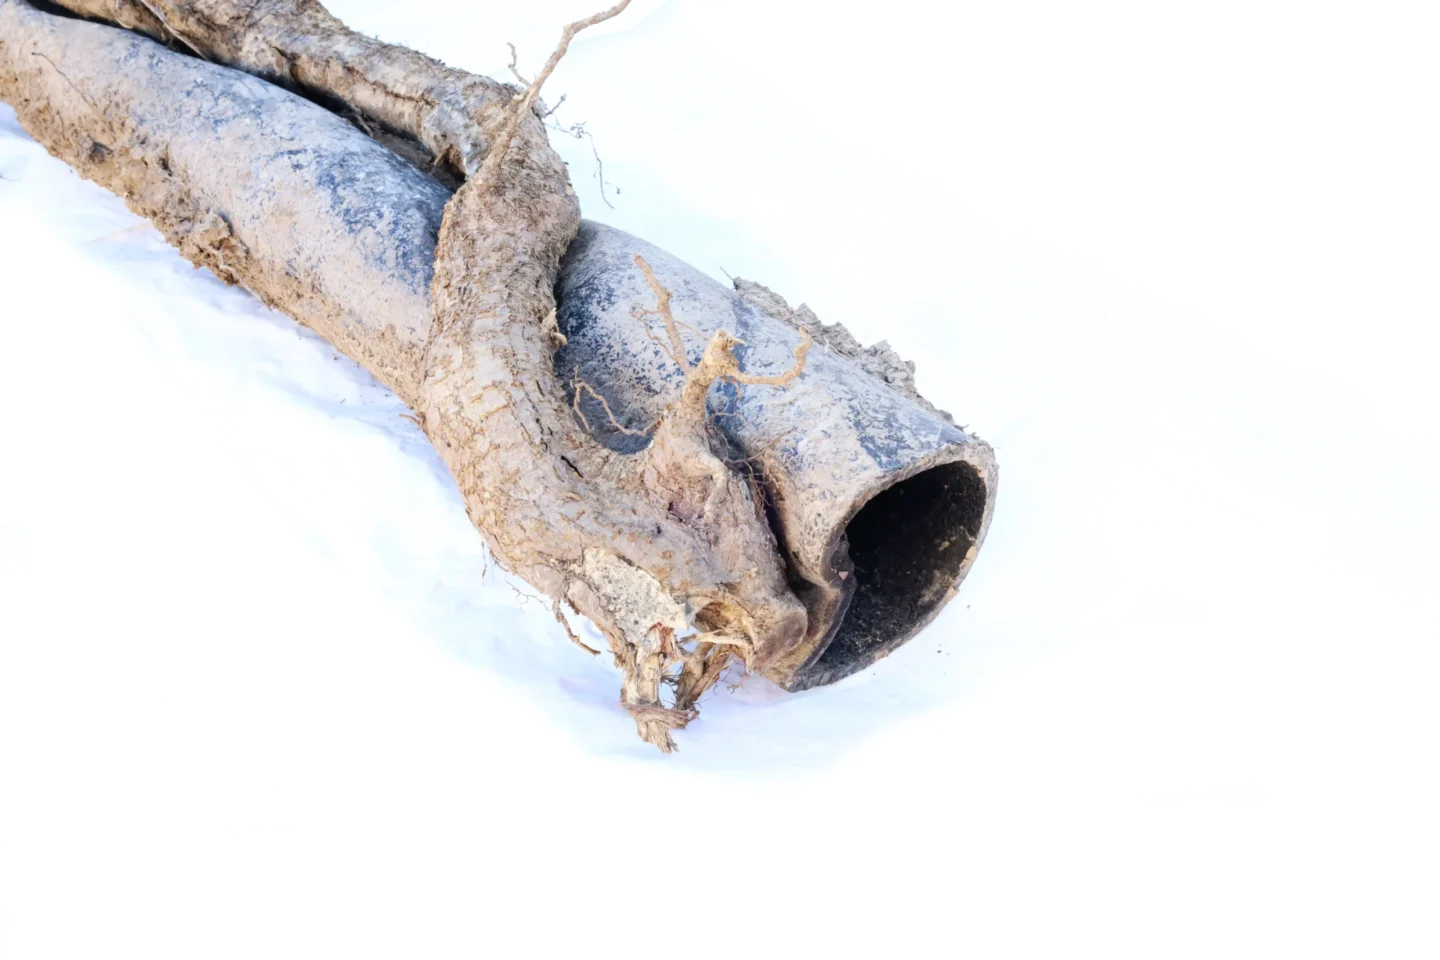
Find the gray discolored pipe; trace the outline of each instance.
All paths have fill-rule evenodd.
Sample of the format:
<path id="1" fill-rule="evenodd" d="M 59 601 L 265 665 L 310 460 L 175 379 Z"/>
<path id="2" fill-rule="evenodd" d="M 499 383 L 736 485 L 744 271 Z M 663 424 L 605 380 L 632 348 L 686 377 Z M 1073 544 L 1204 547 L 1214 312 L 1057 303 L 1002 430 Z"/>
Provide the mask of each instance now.
<path id="1" fill-rule="evenodd" d="M 766 669 L 771 679 L 792 690 L 828 683 L 861 669 L 901 644 L 939 613 L 973 563 L 993 511 L 996 475 L 992 452 L 915 394 L 907 367 L 884 348 L 862 349 L 842 328 L 828 327 L 755 284 L 732 290 L 642 240 L 588 221 L 565 256 L 557 291 L 557 324 L 566 341 L 554 358 L 562 382 L 586 385 L 575 406 L 600 443 L 629 453 L 644 447 L 647 432 L 682 384 L 682 370 L 656 340 L 644 314 L 655 298 L 634 259 L 641 254 L 670 292 L 689 358 L 697 361 L 709 336 L 723 328 L 745 341 L 735 352 L 748 374 L 776 374 L 790 367 L 803 330 L 815 340 L 802 375 L 784 388 L 717 384 L 708 404 L 736 469 L 748 471 L 765 502 L 794 590 L 806 606 L 809 625 L 802 643 Z M 0 0 L 0 70 L 54 70 L 53 82 L 85 90 L 99 131 L 107 98 L 132 104 L 127 118 L 143 130 L 133 157 L 113 156 L 100 134 L 82 153 L 97 165 L 132 163 L 163 170 L 163 176 L 129 172 L 117 179 L 158 195 L 148 206 L 180 220 L 165 229 L 187 255 L 262 295 L 284 289 L 290 313 L 376 372 L 409 403 L 420 363 L 375 364 L 370 345 L 384 340 L 387 354 L 422 358 L 429 333 L 428 295 L 436 236 L 450 190 L 409 161 L 419 144 L 376 140 L 328 110 L 247 74 L 173 52 L 135 34 L 37 11 L 19 0 Z M 217 140 L 233 161 L 223 169 L 212 163 Z"/>
<path id="2" fill-rule="evenodd" d="M 605 405 L 584 389 L 577 403 L 598 438 L 617 449 L 635 449 L 681 385 L 684 375 L 637 308 L 652 306 L 655 298 L 634 259 L 642 255 L 673 297 L 671 305 L 692 364 L 698 360 L 710 336 L 723 328 L 745 342 L 736 352 L 747 373 L 775 375 L 791 367 L 802 329 L 815 340 L 801 376 L 783 388 L 718 384 L 710 393 L 710 409 L 739 466 L 752 470 L 765 494 L 770 519 L 790 570 L 792 587 L 807 607 L 810 622 L 804 642 L 767 673 L 788 690 L 808 688 L 847 676 L 893 650 L 931 620 L 951 597 L 978 553 L 993 507 L 996 470 L 990 447 L 970 436 L 914 393 L 910 369 L 884 347 L 861 349 L 842 327 L 821 325 L 806 308 L 795 311 L 765 288 L 739 281 L 734 291 L 652 245 L 617 229 L 586 221 L 565 257 L 557 294 L 557 322 L 567 341 L 555 354 L 561 380 L 582 381 L 607 400 Z"/>

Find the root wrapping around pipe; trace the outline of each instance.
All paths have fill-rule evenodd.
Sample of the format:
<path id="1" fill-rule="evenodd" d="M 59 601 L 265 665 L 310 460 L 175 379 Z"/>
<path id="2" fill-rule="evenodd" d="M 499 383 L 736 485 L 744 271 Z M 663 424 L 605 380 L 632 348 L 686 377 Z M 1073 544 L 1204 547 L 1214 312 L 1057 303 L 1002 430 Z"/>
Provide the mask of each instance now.
<path id="1" fill-rule="evenodd" d="M 409 404 L 454 476 L 470 517 L 503 567 L 596 622 L 626 675 L 621 698 L 643 737 L 664 750 L 728 663 L 739 662 L 794 690 L 835 680 L 883 656 L 937 614 L 973 561 L 992 512 L 996 470 L 989 450 L 916 395 L 905 365 L 751 283 L 730 291 L 643 241 L 581 218 L 564 169 L 532 112 L 506 114 L 514 89 L 350 33 L 314 3 L 149 0 L 139 8 L 126 0 L 67 0 L 66 6 L 168 39 L 177 51 L 133 33 L 42 12 L 22 0 L 0 0 L 0 92 L 39 141 L 153 221 L 184 254 L 306 324 L 368 368 Z M 452 196 L 449 186 L 317 102 L 328 98 L 416 139 L 470 177 Z M 515 118 L 510 148 L 484 165 L 485 143 Z M 674 320 L 661 341 L 647 318 Z M 262 77 L 303 89 L 309 101 Z"/>

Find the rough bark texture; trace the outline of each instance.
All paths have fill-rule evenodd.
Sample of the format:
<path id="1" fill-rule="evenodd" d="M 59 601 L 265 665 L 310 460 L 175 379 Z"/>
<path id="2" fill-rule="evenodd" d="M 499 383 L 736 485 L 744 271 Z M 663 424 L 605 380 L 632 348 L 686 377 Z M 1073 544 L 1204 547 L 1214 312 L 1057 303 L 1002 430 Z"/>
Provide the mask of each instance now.
<path id="1" fill-rule="evenodd" d="M 700 403 L 687 391 L 672 404 L 651 445 L 637 455 L 608 452 L 578 427 L 552 363 L 555 342 L 544 321 L 554 312 L 554 287 L 561 257 L 579 226 L 578 210 L 566 190 L 564 165 L 547 149 L 513 147 L 493 178 L 468 182 L 450 203 L 440 235 L 432 297 L 434 325 L 419 408 L 428 432 L 451 467 L 474 522 L 487 533 L 500 563 L 554 597 L 562 597 L 602 627 L 627 675 L 622 701 L 635 714 L 642 736 L 668 750 L 668 728 L 685 724 L 694 705 L 682 701 L 667 709 L 660 701 L 661 674 L 683 657 L 675 634 L 695 625 L 707 641 L 735 647 L 759 665 L 793 647 L 805 631 L 805 610 L 788 587 L 772 534 L 747 484 L 714 453 L 702 398 L 711 381 L 696 382 Z"/>

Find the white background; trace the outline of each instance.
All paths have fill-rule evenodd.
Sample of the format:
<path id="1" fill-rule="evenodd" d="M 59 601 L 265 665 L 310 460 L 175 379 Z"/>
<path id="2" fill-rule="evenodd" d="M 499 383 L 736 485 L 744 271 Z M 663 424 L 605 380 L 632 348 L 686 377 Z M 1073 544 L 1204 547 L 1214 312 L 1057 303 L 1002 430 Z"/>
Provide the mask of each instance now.
<path id="1" fill-rule="evenodd" d="M 791 697 L 755 678 L 711 697 L 670 758 L 641 743 L 617 702 L 618 674 L 572 648 L 544 609 L 488 565 L 443 467 L 393 397 L 313 335 L 186 263 L 112 197 L 46 155 L 0 107 L 0 953 L 9 958 L 680 956 L 1436 956 L 1437 829 L 1436 362 L 1440 336 L 1440 57 L 1429 3 L 818 3 L 795 0 L 639 0 L 623 19 L 576 43 L 545 97 L 594 133 L 614 210 L 601 201 L 589 142 L 558 138 L 588 215 L 638 233 L 709 271 L 754 278 L 918 362 L 920 390 L 996 446 L 1002 481 L 991 535 L 959 597 L 922 636 L 860 677 Z M 330 8 L 354 26 L 472 69 L 502 74 L 513 39 L 530 74 L 588 2 L 467 3 L 336 0 Z"/>

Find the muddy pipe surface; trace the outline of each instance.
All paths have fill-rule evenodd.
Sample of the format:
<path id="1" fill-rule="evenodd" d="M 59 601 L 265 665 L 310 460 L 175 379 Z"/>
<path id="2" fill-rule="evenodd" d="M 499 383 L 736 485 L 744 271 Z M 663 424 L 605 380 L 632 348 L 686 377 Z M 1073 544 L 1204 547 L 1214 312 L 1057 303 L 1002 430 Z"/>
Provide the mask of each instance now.
<path id="1" fill-rule="evenodd" d="M 954 594 L 981 547 L 993 508 L 997 472 L 991 450 L 916 395 L 904 365 L 882 348 L 861 348 L 840 328 L 826 326 L 759 287 L 730 288 L 640 239 L 588 220 L 565 256 L 557 289 L 557 322 L 566 339 L 554 359 L 562 383 L 587 385 L 575 406 L 599 442 L 626 453 L 644 449 L 649 429 L 681 385 L 683 372 L 659 342 L 664 333 L 642 313 L 655 299 L 634 259 L 641 254 L 670 291 L 689 359 L 697 361 L 709 336 L 722 328 L 745 341 L 735 352 L 747 373 L 774 374 L 790 368 L 802 328 L 815 340 L 802 375 L 783 388 L 718 383 L 709 394 L 710 412 L 736 469 L 746 471 L 762 495 L 794 589 L 806 605 L 809 621 L 804 642 L 766 673 L 792 691 L 828 683 L 862 669 L 916 634 Z M 449 190 L 392 149 L 323 107 L 241 72 L 172 51 L 134 33 L 42 12 L 19 0 L 0 0 L 0 60 L 40 56 L 61 82 L 82 88 L 100 112 L 108 96 L 131 104 L 126 120 L 142 129 L 144 148 L 119 158 L 97 137 L 92 156 L 135 166 L 136 189 L 150 189 L 145 164 L 165 168 L 153 189 L 182 190 L 166 202 L 194 221 L 181 251 L 271 301 L 276 290 L 307 291 L 288 311 L 366 366 L 371 346 L 383 339 L 389 352 L 422 356 L 429 328 L 428 296 L 435 242 Z M 408 403 L 414 395 L 414 370 L 403 364 L 375 370 Z M 231 261 L 245 264 L 242 273 L 225 273 Z M 229 163 L 214 163 L 218 141 Z"/>
<path id="2" fill-rule="evenodd" d="M 599 440 L 619 450 L 640 449 L 646 431 L 680 387 L 684 374 L 664 346 L 664 330 L 642 313 L 655 298 L 634 259 L 641 255 L 672 295 L 672 306 L 691 363 L 697 362 L 709 337 L 722 328 L 745 342 L 735 351 L 747 373 L 772 376 L 790 368 L 804 329 L 814 340 L 801 376 L 784 387 L 716 385 L 708 398 L 713 420 L 730 445 L 729 460 L 755 475 L 797 594 L 806 605 L 810 624 L 803 644 L 770 671 L 771 679 L 792 690 L 827 683 L 853 673 L 894 649 L 931 620 L 951 597 L 976 557 L 993 507 L 996 473 L 992 451 L 913 393 L 906 366 L 885 349 L 862 349 L 840 328 L 821 324 L 807 311 L 795 311 L 764 288 L 731 289 L 643 240 L 588 220 L 565 256 L 558 291 L 557 323 L 568 341 L 556 352 L 557 373 L 579 391 L 578 405 Z"/>

